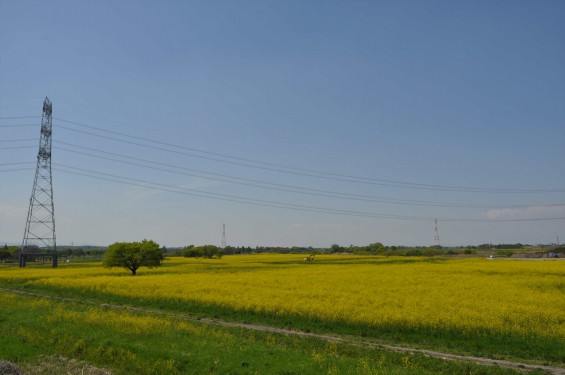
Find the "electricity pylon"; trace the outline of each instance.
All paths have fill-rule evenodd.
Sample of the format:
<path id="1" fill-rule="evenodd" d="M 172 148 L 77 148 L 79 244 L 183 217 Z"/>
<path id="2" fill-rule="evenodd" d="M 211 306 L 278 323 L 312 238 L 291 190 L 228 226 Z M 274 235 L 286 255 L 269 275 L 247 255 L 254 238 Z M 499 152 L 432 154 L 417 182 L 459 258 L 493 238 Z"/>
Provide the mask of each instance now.
<path id="1" fill-rule="evenodd" d="M 435 234 L 434 238 L 435 246 L 440 247 L 441 247 L 440 243 L 440 239 L 438 229 L 438 223 L 436 218 L 435 221 Z"/>
<path id="2" fill-rule="evenodd" d="M 30 253 L 37 253 L 39 247 L 43 247 L 50 252 L 55 253 L 56 249 L 55 221 L 54 210 L 51 165 L 52 104 L 46 96 L 43 105 L 43 112 L 41 126 L 39 149 L 37 157 L 37 163 L 35 177 L 28 212 L 25 230 L 21 250 L 21 254 Z M 25 266 L 25 256 L 20 255 L 20 266 Z"/>

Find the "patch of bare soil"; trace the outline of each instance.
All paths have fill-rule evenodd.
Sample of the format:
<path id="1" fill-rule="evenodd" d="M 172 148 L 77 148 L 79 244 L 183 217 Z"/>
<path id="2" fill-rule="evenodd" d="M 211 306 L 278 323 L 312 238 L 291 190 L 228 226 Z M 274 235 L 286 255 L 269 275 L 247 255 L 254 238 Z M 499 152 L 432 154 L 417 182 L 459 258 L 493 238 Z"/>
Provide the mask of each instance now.
<path id="1" fill-rule="evenodd" d="M 0 375 L 24 375 L 24 372 L 15 364 L 11 362 L 3 360 L 0 360 Z"/>
<path id="2" fill-rule="evenodd" d="M 113 375 L 110 371 L 93 366 L 85 362 L 61 356 L 40 356 L 38 363 L 33 365 L 29 364 L 22 367 L 24 371 L 20 374 L 31 375 L 59 375 L 63 374 L 70 375 Z"/>

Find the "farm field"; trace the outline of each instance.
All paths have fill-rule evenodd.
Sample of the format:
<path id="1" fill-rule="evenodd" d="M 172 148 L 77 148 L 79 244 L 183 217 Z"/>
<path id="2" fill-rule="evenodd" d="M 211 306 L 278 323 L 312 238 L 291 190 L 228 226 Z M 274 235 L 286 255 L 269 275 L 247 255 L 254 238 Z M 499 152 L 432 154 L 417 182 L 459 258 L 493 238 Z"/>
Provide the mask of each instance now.
<path id="1" fill-rule="evenodd" d="M 281 374 L 352 373 L 514 373 L 510 370 L 455 361 L 444 361 L 419 354 L 411 354 L 325 341 L 310 337 L 301 337 L 206 324 L 192 318 L 205 318 L 359 338 L 375 344 L 388 344 L 565 368 L 565 261 L 536 261 L 405 257 L 391 258 L 368 256 L 319 255 L 314 262 L 304 262 L 302 255 L 241 255 L 214 259 L 168 258 L 160 268 L 140 269 L 137 277 L 129 276 L 127 270 L 102 268 L 100 263 L 64 263 L 57 269 L 33 265 L 27 268 L 0 267 L 1 327 L 0 358 L 32 363 L 39 354 L 64 355 L 106 367 L 117 373 L 266 373 Z M 10 293 L 7 289 L 81 300 L 89 304 Z M 137 311 L 112 309 L 102 304 L 137 307 Z"/>

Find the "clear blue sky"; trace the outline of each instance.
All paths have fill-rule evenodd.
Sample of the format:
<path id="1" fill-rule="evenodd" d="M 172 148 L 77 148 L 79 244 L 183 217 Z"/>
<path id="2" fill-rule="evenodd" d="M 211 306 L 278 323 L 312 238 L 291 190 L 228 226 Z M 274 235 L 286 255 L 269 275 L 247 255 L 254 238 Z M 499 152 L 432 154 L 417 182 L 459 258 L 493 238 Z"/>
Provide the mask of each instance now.
<path id="1" fill-rule="evenodd" d="M 220 245 L 224 223 L 229 246 L 297 246 L 362 245 L 378 241 L 388 245 L 434 245 L 434 221 L 437 217 L 442 245 L 521 242 L 535 244 L 565 239 L 565 1 L 22 1 L 0 0 L 0 242 L 21 243 L 33 180 L 43 99 L 48 96 L 53 104 L 53 177 L 58 245 L 105 244 L 149 238 L 168 247 L 210 243 Z"/>

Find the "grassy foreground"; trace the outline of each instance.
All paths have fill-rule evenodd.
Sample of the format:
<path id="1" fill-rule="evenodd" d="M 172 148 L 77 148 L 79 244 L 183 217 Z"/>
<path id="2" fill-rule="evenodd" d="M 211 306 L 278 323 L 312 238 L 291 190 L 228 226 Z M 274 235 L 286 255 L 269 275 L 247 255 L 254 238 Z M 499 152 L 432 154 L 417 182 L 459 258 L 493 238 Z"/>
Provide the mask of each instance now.
<path id="1" fill-rule="evenodd" d="M 2 319 L 0 333 L 0 357 L 24 364 L 41 362 L 42 355 L 61 355 L 86 361 L 108 369 L 117 374 L 354 374 L 433 374 L 444 373 L 475 374 L 512 374 L 514 371 L 493 367 L 485 367 L 468 363 L 442 361 L 417 354 L 405 354 L 375 349 L 365 349 L 358 347 L 302 338 L 188 322 L 181 319 L 128 311 L 116 311 L 74 303 L 54 301 L 0 293 L 2 300 Z"/>
<path id="2" fill-rule="evenodd" d="M 565 304 L 565 262 L 468 259 L 424 259 L 341 256 L 321 256 L 313 263 L 305 263 L 299 255 L 228 256 L 212 260 L 171 258 L 160 268 L 140 271 L 140 276 L 132 277 L 122 270 L 101 268 L 99 264 L 64 264 L 56 270 L 44 267 L 0 268 L 0 286 L 82 299 L 98 303 L 118 303 L 198 316 L 267 324 L 313 331 L 362 336 L 372 340 L 496 358 L 508 358 L 537 363 L 550 363 L 561 367 L 565 362 L 565 321 L 562 308 Z M 432 359 L 421 355 L 411 355 L 328 343 L 317 340 L 209 326 L 157 314 L 112 310 L 94 306 L 0 293 L 0 359 L 34 361 L 39 354 L 62 354 L 92 362 L 120 373 L 263 373 L 281 374 L 352 373 L 505 373 L 511 371 Z"/>

